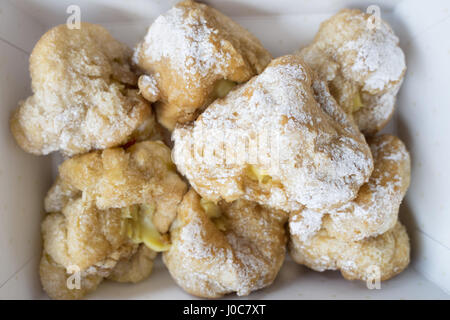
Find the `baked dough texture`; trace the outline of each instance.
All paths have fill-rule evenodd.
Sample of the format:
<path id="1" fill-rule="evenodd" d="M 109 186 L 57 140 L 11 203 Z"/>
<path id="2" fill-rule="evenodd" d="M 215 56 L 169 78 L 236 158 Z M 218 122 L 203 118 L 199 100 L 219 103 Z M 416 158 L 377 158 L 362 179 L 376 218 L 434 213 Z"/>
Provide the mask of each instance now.
<path id="1" fill-rule="evenodd" d="M 144 141 L 127 148 L 115 148 L 79 155 L 65 161 L 59 166 L 59 175 L 45 198 L 45 209 L 48 213 L 42 224 L 43 248 L 40 269 L 41 281 L 44 289 L 52 299 L 79 299 L 89 292 L 94 291 L 104 278 L 120 282 L 138 282 L 150 275 L 156 252 L 147 247 L 147 242 L 168 232 L 170 225 L 175 218 L 177 207 L 186 191 L 187 187 L 178 175 L 170 158 L 170 149 L 159 141 Z M 81 289 L 69 289 L 66 283 L 74 266 L 80 272 L 81 282 Z M 151 222 L 143 221 L 132 215 L 133 211 L 136 215 L 151 214 L 148 218 Z M 143 205 L 152 212 L 138 212 Z M 148 224 L 152 225 L 156 231 L 148 230 Z M 146 228 L 137 224 L 146 222 Z"/>
<path id="2" fill-rule="evenodd" d="M 194 120 L 204 107 L 217 97 L 216 87 L 223 80 L 239 83 L 245 82 L 258 73 L 262 72 L 271 59 L 271 55 L 263 47 L 256 37 L 232 20 L 213 8 L 193 1 L 183 1 L 156 19 L 150 27 L 143 41 L 136 47 L 133 60 L 146 74 L 139 84 L 143 96 L 152 102 L 160 100 L 156 105 L 157 120 L 171 131 L 177 122 L 182 123 Z"/>
<path id="3" fill-rule="evenodd" d="M 410 245 L 408 236 L 405 227 L 398 221 L 393 228 L 383 234 L 375 237 L 371 237 L 358 241 L 347 241 L 330 236 L 325 228 L 320 228 L 320 221 L 319 223 L 319 231 L 312 232 L 305 238 L 301 238 L 297 235 L 291 234 L 289 245 L 289 251 L 291 256 L 296 262 L 306 266 L 316 271 L 335 270 L 340 270 L 344 278 L 351 280 L 361 280 L 366 281 L 378 278 L 382 281 L 390 279 L 401 272 L 408 266 L 410 259 Z M 307 228 L 314 229 L 314 224 L 310 224 Z"/>
<path id="4" fill-rule="evenodd" d="M 368 181 L 373 169 L 372 156 L 368 145 L 354 122 L 337 104 L 329 92 L 325 82 L 319 80 L 299 56 L 291 55 L 274 59 L 264 72 L 230 92 L 226 97 L 215 101 L 192 123 L 177 126 L 172 135 L 174 146 L 172 155 L 177 168 L 189 181 L 192 186 L 203 198 L 216 202 L 222 199 L 228 202 L 241 198 L 287 212 L 302 210 L 305 206 L 311 209 L 319 209 L 336 207 L 355 198 L 360 187 Z"/>
<path id="5" fill-rule="evenodd" d="M 116 40 L 101 26 L 83 22 L 80 29 L 68 29 L 65 24 L 53 28 L 43 35 L 34 48 L 30 57 L 30 71 L 33 95 L 21 102 L 11 118 L 11 130 L 17 142 L 25 151 L 38 155 L 48 154 L 54 151 L 60 151 L 68 156 L 87 152 L 94 149 L 102 149 L 127 143 L 144 122 L 151 127 L 155 122 L 151 109 L 145 99 L 138 95 L 136 74 L 131 70 L 131 50 Z M 149 136 L 140 136 L 141 141 Z"/>
<path id="6" fill-rule="evenodd" d="M 74 193 L 81 193 L 84 198 L 92 199 L 99 209 L 122 208 L 134 205 L 146 204 L 155 208 L 155 213 L 153 217 L 153 223 L 160 233 L 166 233 L 176 214 L 176 209 L 187 189 L 186 184 L 177 173 L 174 165 L 171 160 L 170 149 L 160 141 L 144 141 L 133 145 L 127 149 L 121 148 L 113 148 L 77 156 L 67 160 L 60 165 L 59 170 L 60 177 L 46 197 L 46 210 L 50 212 L 60 210 Z"/>
<path id="7" fill-rule="evenodd" d="M 95 290 L 105 277 L 122 282 L 139 282 L 150 275 L 156 253 L 142 244 L 135 244 L 127 237 L 126 229 L 120 209 L 98 210 L 93 202 L 83 200 L 81 197 L 70 201 L 64 208 L 62 212 L 49 213 L 42 223 L 43 249 L 40 265 L 40 277 L 45 292 L 53 299 L 79 299 L 88 293 Z M 80 281 L 80 287 L 69 289 L 68 282 L 70 275 L 77 271 Z"/>
<path id="8" fill-rule="evenodd" d="M 403 80 L 406 69 L 404 53 L 399 46 L 399 40 L 389 25 L 379 17 L 374 23 L 373 17 L 358 10 L 344 9 L 329 19 L 322 23 L 313 43 L 298 52 L 304 59 L 329 85 L 331 93 L 346 112 L 353 115 L 360 129 L 364 134 L 372 135 L 383 128 L 393 114 L 396 96 Z"/>
<path id="9" fill-rule="evenodd" d="M 382 234 L 393 228 L 397 221 L 399 208 L 410 182 L 410 156 L 405 146 L 397 137 L 390 135 L 381 135 L 368 140 L 374 159 L 374 170 L 368 182 L 361 187 L 356 198 L 341 206 L 330 210 L 316 212 L 308 209 L 304 210 L 300 213 L 305 219 L 322 219 L 323 227 L 327 232 L 329 236 L 347 241 L 356 241 Z M 298 234 L 306 231 L 303 226 L 304 222 L 291 221 L 291 233 Z"/>
<path id="10" fill-rule="evenodd" d="M 393 135 L 382 135 L 368 139 L 374 159 L 374 169 L 370 180 L 362 186 L 356 198 L 340 207 L 332 210 L 319 212 L 307 209 L 300 212 L 291 213 L 289 221 L 290 242 L 289 249 L 291 255 L 295 261 L 317 271 L 332 270 L 340 270 L 344 277 L 350 280 L 357 279 L 366 281 L 377 277 L 381 280 L 387 280 L 404 270 L 409 263 L 410 248 L 409 239 L 405 229 L 398 220 L 398 209 L 410 183 L 410 159 L 409 154 L 402 142 Z"/>
<path id="11" fill-rule="evenodd" d="M 216 217 L 220 223 L 211 218 L 202 205 L 202 200 L 192 188 L 185 196 L 182 203 L 179 207 L 177 217 L 170 231 L 172 244 L 170 250 L 163 253 L 163 260 L 177 284 L 189 293 L 197 296 L 212 298 L 235 292 L 241 296 L 270 285 L 275 278 L 284 260 L 287 237 L 284 228 L 287 216 L 284 212 L 266 209 L 256 203 L 243 200 L 238 200 L 229 204 L 223 202 L 218 205 L 221 212 L 220 217 Z"/>
<path id="12" fill-rule="evenodd" d="M 55 262 L 66 267 L 73 265 L 79 266 L 80 270 L 85 270 L 90 266 L 107 258 L 110 253 L 116 251 L 126 242 L 127 238 L 122 221 L 120 209 L 111 209 L 106 211 L 98 210 L 94 203 L 79 198 L 69 202 L 64 208 L 62 213 L 49 213 L 46 217 L 42 224 L 42 231 L 45 251 L 50 255 Z"/>

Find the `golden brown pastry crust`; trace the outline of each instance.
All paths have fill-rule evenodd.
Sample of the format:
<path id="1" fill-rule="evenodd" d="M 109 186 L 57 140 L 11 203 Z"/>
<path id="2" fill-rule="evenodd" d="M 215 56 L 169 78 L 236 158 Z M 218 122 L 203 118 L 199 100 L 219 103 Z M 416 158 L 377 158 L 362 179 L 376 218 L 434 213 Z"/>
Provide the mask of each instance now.
<path id="1" fill-rule="evenodd" d="M 408 266 L 410 259 L 410 245 L 408 236 L 405 227 L 398 221 L 394 228 L 381 235 L 364 239 L 359 241 L 345 241 L 330 236 L 325 229 L 321 229 L 304 241 L 297 236 L 291 235 L 289 246 L 289 251 L 292 258 L 298 263 L 317 271 L 334 270 L 340 270 L 345 279 L 352 280 L 371 280 L 378 273 L 381 281 L 388 280 L 401 272 Z"/>
<path id="2" fill-rule="evenodd" d="M 81 270 L 86 270 L 88 267 L 106 259 L 113 252 L 117 252 L 128 240 L 120 209 L 99 210 L 92 201 L 87 201 L 80 198 L 68 202 L 61 213 L 49 213 L 44 220 L 42 224 L 42 230 L 44 246 L 45 251 L 50 255 L 55 262 L 65 267 L 72 265 L 76 265 Z"/>
<path id="3" fill-rule="evenodd" d="M 86 294 L 95 290 L 104 278 L 108 277 L 114 280 L 135 282 L 143 279 L 151 273 L 152 261 L 157 253 L 130 241 L 126 233 L 126 227 L 120 209 L 99 210 L 92 201 L 79 197 L 68 201 L 61 212 L 54 212 L 47 214 L 42 224 L 43 248 L 40 265 L 41 282 L 44 290 L 52 299 L 80 299 Z M 80 287 L 69 289 L 67 282 L 72 273 L 80 279 Z M 151 261 L 146 263 L 134 263 L 135 259 L 140 261 L 143 254 Z M 124 271 L 124 264 L 134 267 Z"/>
<path id="4" fill-rule="evenodd" d="M 170 250 L 163 253 L 163 259 L 172 276 L 178 284 L 189 293 L 197 296 L 210 298 L 219 297 L 228 293 L 235 292 L 239 295 L 247 295 L 253 291 L 270 285 L 275 278 L 284 260 L 285 252 L 286 236 L 284 226 L 287 217 L 285 213 L 266 209 L 254 203 L 243 200 L 239 200 L 230 204 L 220 203 L 225 226 L 225 231 L 214 224 L 200 204 L 200 197 L 192 188 L 185 196 L 182 203 L 179 207 L 177 218 L 171 228 L 171 238 L 172 244 Z"/>
<path id="5" fill-rule="evenodd" d="M 291 255 L 296 262 L 303 264 L 317 271 L 332 270 L 339 269 L 346 279 L 368 280 L 375 276 L 374 272 L 378 269 L 380 280 L 387 280 L 404 270 L 409 263 L 409 256 L 410 246 L 408 236 L 405 229 L 398 220 L 398 213 L 399 207 L 409 185 L 410 177 L 410 161 L 409 154 L 402 142 L 393 135 L 382 135 L 369 139 L 369 143 L 374 159 L 374 170 L 369 181 L 361 187 L 356 199 L 330 211 L 319 212 L 311 210 L 305 210 L 301 212 L 291 213 L 289 222 L 290 240 L 289 246 Z"/>
<path id="6" fill-rule="evenodd" d="M 11 130 L 17 142 L 25 151 L 39 155 L 59 150 L 69 156 L 94 150 L 117 146 L 126 143 L 138 128 L 146 121 L 153 121 L 154 117 L 146 101 L 138 95 L 136 74 L 130 68 L 131 50 L 113 38 L 106 29 L 98 25 L 82 23 L 80 29 L 68 29 L 65 24 L 53 28 L 43 35 L 34 48 L 30 58 L 30 71 L 32 82 L 33 95 L 21 102 L 11 118 Z"/>
<path id="7" fill-rule="evenodd" d="M 299 215 L 312 219 L 322 219 L 322 225 L 330 236 L 347 241 L 356 241 L 382 234 L 394 227 L 398 219 L 399 207 L 404 197 L 410 182 L 410 156 L 405 146 L 397 137 L 390 135 L 381 135 L 368 140 L 374 159 L 374 170 L 368 182 L 361 187 L 356 198 L 341 206 L 330 210 L 321 211 L 303 210 Z M 291 232 L 304 232 L 301 220 L 297 231 L 294 217 L 291 222 Z M 312 217 L 316 215 L 321 217 Z"/>
<path id="8" fill-rule="evenodd" d="M 115 148 L 97 151 L 68 159 L 60 165 L 59 170 L 61 182 L 73 189 L 83 192 L 83 196 L 93 200 L 99 209 L 118 208 L 128 207 L 135 204 L 142 204 L 153 205 L 156 211 L 152 221 L 161 233 L 167 232 L 176 214 L 176 208 L 187 189 L 186 185 L 177 173 L 171 159 L 170 149 L 160 141 L 146 141 L 137 143 L 126 149 L 122 148 Z M 50 198 L 59 198 L 51 192 L 47 196 L 46 202 L 50 202 Z M 61 187 L 62 192 L 68 187 Z"/>
<path id="9" fill-rule="evenodd" d="M 404 54 L 398 45 L 399 41 L 388 24 L 380 18 L 378 25 L 372 25 L 369 20 L 372 16 L 357 10 L 344 9 L 329 19 L 322 23 L 313 43 L 299 52 L 305 60 L 328 84 L 333 95 L 346 112 L 353 115 L 361 131 L 368 135 L 372 135 L 383 128 L 393 114 L 396 95 L 401 85 L 406 69 Z"/>
<path id="10" fill-rule="evenodd" d="M 114 148 L 89 153 L 66 160 L 59 168 L 60 174 L 46 196 L 45 207 L 48 213 L 42 224 L 43 250 L 40 269 L 42 286 L 51 298 L 62 299 L 82 298 L 86 294 L 96 289 L 97 285 L 105 278 L 121 282 L 138 282 L 150 275 L 156 253 L 139 242 L 130 231 L 129 215 L 131 206 L 144 205 L 155 209 L 151 217 L 152 223 L 161 234 L 167 232 L 176 214 L 176 209 L 186 190 L 186 185 L 178 175 L 170 158 L 170 149 L 159 141 L 146 141 L 135 144 L 128 148 Z M 69 290 L 66 284 L 69 275 L 66 271 L 75 266 L 80 272 L 82 288 Z"/>
<path id="11" fill-rule="evenodd" d="M 362 132 L 370 136 L 381 129 L 392 115 L 396 96 L 405 72 L 404 56 L 390 27 L 383 20 L 378 29 L 367 31 L 368 16 L 357 10 L 344 10 L 322 24 L 314 42 L 297 54 L 273 60 L 255 37 L 232 20 L 211 7 L 188 0 L 178 4 L 151 25 L 145 38 L 135 49 L 134 62 L 144 72 L 138 80 L 130 65 L 130 50 L 115 40 L 100 26 L 84 23 L 78 32 L 61 25 L 47 32 L 37 44 L 29 61 L 34 95 L 19 105 L 11 120 L 11 129 L 19 145 L 29 153 L 44 154 L 59 150 L 71 157 L 58 168 L 60 174 L 45 199 L 46 216 L 42 224 L 43 248 L 40 265 L 41 282 L 45 291 L 54 299 L 78 299 L 91 292 L 105 279 L 121 282 L 138 282 L 150 275 L 156 253 L 134 238 L 128 227 L 124 213 L 144 205 L 155 209 L 151 222 L 161 234 L 170 231 L 171 245 L 162 258 L 175 281 L 190 294 L 211 298 L 235 292 L 241 296 L 272 284 L 284 261 L 287 238 L 285 224 L 290 214 L 290 253 L 295 261 L 318 271 L 339 269 L 346 279 L 369 280 L 375 266 L 380 272 L 380 280 L 386 280 L 401 272 L 409 263 L 409 238 L 398 218 L 398 208 L 409 184 L 410 168 L 409 154 L 400 140 L 388 134 L 370 139 L 370 151 Z M 255 155 L 250 148 L 245 158 L 235 158 L 229 163 L 224 146 L 232 142 L 231 131 L 259 148 Z M 160 141 L 135 142 L 150 139 L 163 140 L 168 134 L 156 122 L 148 103 L 155 103 L 158 121 L 173 133 L 175 163 L 193 186 L 189 192 L 171 160 L 170 149 Z M 80 270 L 81 290 L 67 288 L 68 270 L 74 266 Z M 225 79 L 231 86 L 245 82 L 223 98 L 216 89 Z M 260 142 L 267 132 L 276 133 L 279 150 Z M 211 200 L 222 214 L 212 219 L 201 200 Z M 214 150 L 210 155 L 205 151 L 204 146 Z M 105 149 L 80 155 L 95 149 Z"/>
<path id="12" fill-rule="evenodd" d="M 291 55 L 273 60 L 264 72 L 232 91 L 223 99 L 216 100 L 192 123 L 178 126 L 171 135 L 174 142 L 173 158 L 178 169 L 189 181 L 193 187 L 202 197 L 215 202 L 223 199 L 229 202 L 242 198 L 288 212 L 300 210 L 305 206 L 313 209 L 332 208 L 355 198 L 361 185 L 368 181 L 373 169 L 373 162 L 369 147 L 353 121 L 337 104 L 328 91 L 326 84 L 317 78 L 299 56 Z M 267 182 L 249 173 L 249 169 L 264 172 Z"/>
<path id="13" fill-rule="evenodd" d="M 142 94 L 152 102 L 161 99 L 156 106 L 157 120 L 171 131 L 177 122 L 182 123 L 193 120 L 204 107 L 216 98 L 214 91 L 215 84 L 220 80 L 225 79 L 240 83 L 247 81 L 253 76 L 261 72 L 272 58 L 268 51 L 264 49 L 258 39 L 231 19 L 209 6 L 191 1 L 183 1 L 167 12 L 156 19 L 149 29 L 147 34 L 142 42 L 137 45 L 133 61 L 150 76 L 139 82 Z"/>

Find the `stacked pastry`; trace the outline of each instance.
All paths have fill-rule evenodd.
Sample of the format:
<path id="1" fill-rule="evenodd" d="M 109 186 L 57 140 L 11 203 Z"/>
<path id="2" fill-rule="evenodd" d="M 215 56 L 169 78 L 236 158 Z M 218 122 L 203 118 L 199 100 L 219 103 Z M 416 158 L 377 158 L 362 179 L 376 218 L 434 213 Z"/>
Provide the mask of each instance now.
<path id="1" fill-rule="evenodd" d="M 59 168 L 59 175 L 47 195 L 45 201 L 46 216 L 42 224 L 43 248 L 40 271 L 43 288 L 53 298 L 78 298 L 95 289 L 104 278 L 122 282 L 138 282 L 150 274 L 156 251 L 161 251 L 168 242 L 166 234 L 176 214 L 176 208 L 186 190 L 186 184 L 176 172 L 170 157 L 170 149 L 160 141 L 152 141 L 160 138 L 160 132 L 149 104 L 138 94 L 137 77 L 130 64 L 132 51 L 111 37 L 105 28 L 83 22 L 80 30 L 70 30 L 64 25 L 52 29 L 43 36 L 35 47 L 30 58 L 30 69 L 34 94 L 22 103 L 12 117 L 11 129 L 19 145 L 29 152 L 37 154 L 45 154 L 58 150 L 69 158 Z M 73 289 L 68 281 L 71 275 L 79 278 Z"/>
<path id="2" fill-rule="evenodd" d="M 398 210 L 410 183 L 410 159 L 409 154 L 403 143 L 393 135 L 374 135 L 384 127 L 393 114 L 396 96 L 402 82 L 406 69 L 404 54 L 398 45 L 399 41 L 388 24 L 381 20 L 374 26 L 370 15 L 362 13 L 358 10 L 345 9 L 326 21 L 322 23 L 313 43 L 297 52 L 319 75 L 328 85 L 333 96 L 345 112 L 353 118 L 360 130 L 365 134 L 372 153 L 374 168 L 368 181 L 360 187 L 356 197 L 346 203 L 318 210 L 310 207 L 290 215 L 289 227 L 291 236 L 290 253 L 294 260 L 318 271 L 339 269 L 345 278 L 365 280 L 386 280 L 404 270 L 409 263 L 410 249 L 408 236 L 404 227 L 398 220 Z"/>
<path id="3" fill-rule="evenodd" d="M 60 299 L 80 298 L 97 287 L 103 279 L 124 282 L 138 282 L 149 276 L 157 252 L 162 252 L 164 262 L 176 283 L 189 293 L 203 297 L 217 297 L 234 292 L 242 296 L 271 285 L 283 264 L 287 246 L 295 261 L 316 270 L 340 269 L 345 278 L 367 280 L 376 269 L 384 281 L 403 270 L 409 262 L 409 239 L 398 219 L 398 210 L 409 184 L 409 155 L 401 141 L 390 135 L 373 136 L 390 119 L 405 70 L 403 54 L 390 27 L 384 21 L 377 29 L 370 29 L 367 16 L 358 11 L 344 10 L 323 24 L 313 43 L 295 54 L 273 59 L 254 36 L 230 19 L 211 7 L 186 0 L 156 19 L 133 53 L 100 26 L 84 23 L 78 31 L 60 25 L 47 32 L 36 45 L 30 58 L 33 95 L 20 104 L 11 121 L 11 129 L 19 145 L 28 152 L 41 155 L 60 150 L 67 159 L 59 166 L 59 174 L 45 199 L 46 216 L 42 224 L 43 248 L 40 271 L 42 285 L 50 297 Z M 79 287 L 67 286 L 75 270 L 80 281 Z"/>

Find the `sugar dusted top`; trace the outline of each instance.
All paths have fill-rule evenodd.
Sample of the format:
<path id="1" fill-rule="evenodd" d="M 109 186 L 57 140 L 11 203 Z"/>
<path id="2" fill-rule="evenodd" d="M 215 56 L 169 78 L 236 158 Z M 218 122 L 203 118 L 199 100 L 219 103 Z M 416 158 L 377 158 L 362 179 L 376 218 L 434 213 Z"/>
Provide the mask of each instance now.
<path id="1" fill-rule="evenodd" d="M 222 198 L 228 201 L 243 197 L 282 210 L 298 210 L 305 206 L 313 208 L 330 207 L 354 198 L 358 189 L 369 177 L 372 170 L 372 160 L 368 146 L 352 121 L 340 108 L 328 92 L 326 85 L 312 85 L 317 81 L 314 75 L 298 56 L 286 56 L 274 60 L 263 73 L 231 92 L 228 96 L 213 103 L 194 123 L 177 127 L 172 136 L 175 143 L 173 158 L 178 168 L 202 196 L 214 201 Z M 249 169 L 268 177 L 269 183 L 256 183 L 249 173 Z"/>

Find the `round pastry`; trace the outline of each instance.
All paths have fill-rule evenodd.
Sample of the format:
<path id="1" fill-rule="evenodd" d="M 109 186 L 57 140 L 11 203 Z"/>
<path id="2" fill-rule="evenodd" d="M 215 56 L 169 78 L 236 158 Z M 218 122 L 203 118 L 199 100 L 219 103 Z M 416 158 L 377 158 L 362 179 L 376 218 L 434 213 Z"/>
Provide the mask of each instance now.
<path id="1" fill-rule="evenodd" d="M 59 167 L 60 174 L 46 196 L 45 208 L 48 213 L 42 225 L 44 244 L 40 270 L 43 287 L 50 297 L 60 299 L 80 298 L 89 292 L 93 291 L 104 278 L 122 282 L 137 282 L 149 276 L 156 253 L 167 250 L 170 244 L 167 232 L 176 214 L 176 209 L 188 187 L 178 175 L 170 158 L 170 149 L 159 141 L 147 141 L 134 144 L 127 148 L 116 148 L 93 152 L 66 160 Z M 65 284 L 70 276 L 69 272 L 74 266 L 79 273 L 81 289 L 71 289 Z"/>
<path id="2" fill-rule="evenodd" d="M 368 182 L 361 187 L 356 198 L 341 206 L 330 210 L 318 212 L 308 209 L 303 210 L 299 215 L 306 216 L 312 219 L 322 219 L 322 226 L 330 237 L 337 238 L 348 241 L 356 241 L 382 234 L 394 227 L 398 219 L 399 207 L 404 197 L 410 182 L 410 159 L 409 154 L 404 145 L 397 137 L 390 135 L 381 135 L 368 140 L 374 159 L 374 170 Z M 299 229 L 296 228 L 297 224 L 292 221 L 290 230 L 293 234 L 302 232 L 302 222 L 298 225 Z M 311 218 L 314 214 L 318 217 Z"/>
<path id="3" fill-rule="evenodd" d="M 144 206 L 143 210 L 152 211 L 152 221 L 159 232 L 166 233 L 176 214 L 176 208 L 187 189 L 186 184 L 177 173 L 174 165 L 171 160 L 170 149 L 160 141 L 145 141 L 133 145 L 128 148 L 113 148 L 77 156 L 63 162 L 59 168 L 59 178 L 46 197 L 46 209 L 51 212 L 61 210 L 67 200 L 71 198 L 74 194 L 81 193 L 84 198 L 92 199 L 99 209 L 121 208 L 136 206 L 135 211 Z"/>
<path id="4" fill-rule="evenodd" d="M 322 23 L 313 43 L 303 49 L 299 53 L 310 66 L 319 73 L 322 79 L 327 81 L 331 92 L 341 106 L 348 113 L 353 115 L 361 131 L 366 134 L 371 135 L 382 129 L 393 114 L 396 96 L 402 82 L 406 69 L 405 58 L 402 49 L 398 46 L 399 40 L 387 23 L 380 18 L 373 21 L 373 17 L 358 10 L 344 9 L 326 21 Z"/>
<path id="5" fill-rule="evenodd" d="M 346 241 L 329 235 L 326 229 L 320 227 L 320 218 L 304 218 L 299 214 L 295 217 L 297 224 L 303 224 L 303 233 L 291 234 L 289 245 L 289 251 L 292 258 L 298 263 L 320 272 L 327 270 L 340 270 L 344 278 L 351 280 L 357 279 L 365 281 L 378 279 L 382 281 L 392 278 L 406 268 L 410 260 L 410 245 L 408 236 L 404 227 L 399 221 L 393 228 L 383 234 L 358 241 Z"/>
<path id="6" fill-rule="evenodd" d="M 268 51 L 264 49 L 258 39 L 231 19 L 209 6 L 191 1 L 182 1 L 163 15 L 157 18 L 149 28 L 147 34 L 143 40 L 137 47 L 134 54 L 133 61 L 148 75 L 143 75 L 139 81 L 139 87 L 143 96 L 152 102 L 160 100 L 156 107 L 157 118 L 160 123 L 171 131 L 177 122 L 182 123 L 194 120 L 204 107 L 216 98 L 224 96 L 235 84 L 244 82 L 262 71 L 271 60 L 271 56 Z"/>
<path id="7" fill-rule="evenodd" d="M 267 286 L 272 283 L 281 267 L 285 256 L 286 236 L 284 226 L 288 216 L 280 211 L 268 210 L 253 202 L 238 200 L 230 204 L 223 202 L 217 205 L 200 197 L 192 188 L 185 196 L 179 208 L 177 217 L 170 230 L 172 246 L 163 255 L 163 260 L 175 280 L 185 291 L 196 296 L 212 298 L 235 292 L 239 295 L 247 295 L 251 292 Z"/>
<path id="8" fill-rule="evenodd" d="M 274 59 L 262 73 L 229 93 L 225 98 L 216 100 L 192 123 L 180 125 L 173 131 L 172 138 L 174 142 L 173 159 L 178 169 L 189 181 L 193 187 L 203 198 L 216 202 L 222 199 L 228 202 L 241 198 L 287 212 L 300 210 L 306 207 L 313 209 L 331 208 L 345 203 L 355 198 L 359 189 L 369 178 L 373 169 L 373 162 L 369 147 L 353 121 L 337 104 L 328 91 L 326 84 L 317 78 L 300 57 L 292 55 Z"/>
<path id="9" fill-rule="evenodd" d="M 30 57 L 30 71 L 32 82 L 33 95 L 21 102 L 11 118 L 11 130 L 17 142 L 25 151 L 39 155 L 46 154 L 59 150 L 69 156 L 87 152 L 93 149 L 102 149 L 125 144 L 145 122 L 150 122 L 150 128 L 155 122 L 151 109 L 146 101 L 138 95 L 137 80 L 130 66 L 131 50 L 113 38 L 104 27 L 83 22 L 80 29 L 68 29 L 65 24 L 53 28 L 43 35 L 34 48 Z M 140 139 L 149 138 L 145 136 Z"/>
<path id="10" fill-rule="evenodd" d="M 117 281 L 126 282 L 137 282 L 149 276 L 151 272 L 156 252 L 143 245 L 136 244 L 127 236 L 127 224 L 120 209 L 99 210 L 92 201 L 86 201 L 80 197 L 68 202 L 61 212 L 48 213 L 42 224 L 43 250 L 40 266 L 41 283 L 49 296 L 54 299 L 79 299 L 89 292 L 94 291 L 104 278 L 110 278 Z M 73 273 L 72 285 L 76 285 L 78 280 L 79 287 L 69 287 Z"/>

